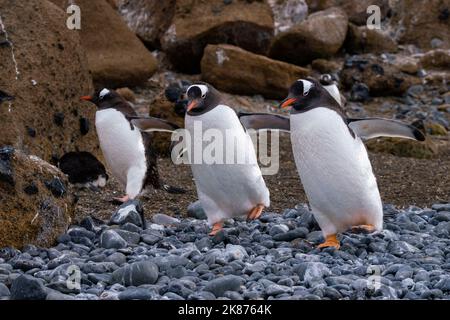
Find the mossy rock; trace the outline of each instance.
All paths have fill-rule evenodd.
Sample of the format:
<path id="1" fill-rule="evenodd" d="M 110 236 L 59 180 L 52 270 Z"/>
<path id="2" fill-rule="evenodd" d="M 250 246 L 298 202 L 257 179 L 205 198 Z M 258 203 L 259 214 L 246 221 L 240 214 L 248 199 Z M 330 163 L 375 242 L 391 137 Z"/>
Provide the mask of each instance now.
<path id="1" fill-rule="evenodd" d="M 429 139 L 423 142 L 398 138 L 380 138 L 374 140 L 368 141 L 366 144 L 369 151 L 380 153 L 388 153 L 396 156 L 405 157 L 409 157 L 423 159 L 429 159 L 435 157 L 438 153 L 437 147 L 435 146 L 433 142 Z"/>
<path id="2" fill-rule="evenodd" d="M 448 132 L 446 128 L 440 124 L 436 123 L 431 123 L 426 126 L 427 128 L 428 133 L 432 135 L 439 135 L 443 136 L 447 135 Z"/>

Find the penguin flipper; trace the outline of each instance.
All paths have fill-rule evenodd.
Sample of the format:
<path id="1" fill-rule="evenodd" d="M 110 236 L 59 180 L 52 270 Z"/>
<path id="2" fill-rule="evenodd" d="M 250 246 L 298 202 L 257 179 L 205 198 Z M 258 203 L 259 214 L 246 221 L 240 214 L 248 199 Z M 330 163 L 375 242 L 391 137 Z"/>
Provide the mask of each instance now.
<path id="1" fill-rule="evenodd" d="M 414 126 L 395 120 L 379 118 L 367 118 L 363 119 L 359 118 L 347 118 L 349 128 L 353 130 L 354 133 L 364 140 L 380 137 L 394 137 L 424 141 L 426 136 L 418 129 Z"/>
<path id="2" fill-rule="evenodd" d="M 161 131 L 164 132 L 172 132 L 180 128 L 178 126 L 166 120 L 153 117 L 140 117 L 128 116 L 127 118 L 130 120 L 131 124 L 137 127 L 140 131 L 147 132 Z"/>
<path id="3" fill-rule="evenodd" d="M 238 115 L 239 119 L 242 124 L 246 129 L 262 130 L 276 130 L 290 132 L 290 122 L 289 118 L 280 115 L 264 113 L 251 113 L 239 112 Z"/>

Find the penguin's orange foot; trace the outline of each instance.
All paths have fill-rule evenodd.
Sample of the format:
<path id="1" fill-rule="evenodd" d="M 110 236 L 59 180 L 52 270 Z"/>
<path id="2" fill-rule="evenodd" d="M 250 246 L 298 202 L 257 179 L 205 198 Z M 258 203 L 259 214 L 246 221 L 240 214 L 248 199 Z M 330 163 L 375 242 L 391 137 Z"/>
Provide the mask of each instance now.
<path id="1" fill-rule="evenodd" d="M 214 224 L 212 230 L 209 234 L 211 236 L 215 236 L 219 231 L 223 229 L 223 224 L 222 222 L 218 222 Z"/>
<path id="2" fill-rule="evenodd" d="M 337 250 L 339 250 L 340 246 L 340 244 L 336 236 L 336 234 L 331 235 L 327 236 L 325 242 L 319 245 L 318 244 L 318 248 L 322 248 L 333 247 Z"/>
<path id="3" fill-rule="evenodd" d="M 247 221 L 254 220 L 258 219 L 261 215 L 264 208 L 264 206 L 262 205 L 257 205 L 256 207 L 251 210 L 247 216 Z"/>
<path id="4" fill-rule="evenodd" d="M 122 197 L 116 197 L 112 199 L 116 202 L 123 203 L 124 203 L 130 200 L 130 197 L 127 195 L 126 195 Z"/>
<path id="5" fill-rule="evenodd" d="M 372 233 L 376 231 L 376 230 L 375 226 L 368 224 L 366 225 L 353 226 L 351 229 L 352 232 L 357 233 Z"/>

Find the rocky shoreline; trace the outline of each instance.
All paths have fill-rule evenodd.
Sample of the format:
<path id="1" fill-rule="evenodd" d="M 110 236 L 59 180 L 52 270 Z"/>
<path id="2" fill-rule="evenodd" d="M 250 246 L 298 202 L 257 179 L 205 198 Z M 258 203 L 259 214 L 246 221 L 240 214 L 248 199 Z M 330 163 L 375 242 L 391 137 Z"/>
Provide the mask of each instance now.
<path id="1" fill-rule="evenodd" d="M 320 299 L 450 299 L 450 204 L 434 204 L 431 209 L 412 207 L 401 211 L 390 205 L 384 205 L 384 230 L 378 234 L 344 233 L 341 237 L 341 251 L 326 249 L 321 251 L 315 248 L 323 239 L 315 220 L 304 204 L 280 213 L 265 212 L 259 220 L 250 222 L 240 219 L 228 221 L 224 230 L 213 237 L 208 236 L 209 227 L 203 217 L 201 208 L 194 206 L 189 207 L 189 218 L 173 217 L 162 214 L 155 215 L 143 224 L 140 203 L 136 201 L 122 205 L 112 216 L 108 223 L 88 217 L 59 237 L 57 246 L 49 248 L 39 248 L 30 244 L 21 251 L 9 248 L 0 249 L 0 299 L 95 300 L 191 300 Z"/>

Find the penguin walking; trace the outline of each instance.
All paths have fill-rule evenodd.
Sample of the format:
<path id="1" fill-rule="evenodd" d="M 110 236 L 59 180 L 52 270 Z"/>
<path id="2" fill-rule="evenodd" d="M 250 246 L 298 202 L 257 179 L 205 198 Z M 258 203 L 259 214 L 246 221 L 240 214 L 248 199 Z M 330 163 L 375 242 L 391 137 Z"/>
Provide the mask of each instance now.
<path id="1" fill-rule="evenodd" d="M 296 165 L 312 211 L 325 237 L 325 242 L 319 245 L 319 248 L 332 247 L 339 249 L 340 245 L 336 233 L 344 232 L 350 228 L 363 229 L 369 232 L 382 230 L 383 216 L 382 204 L 377 184 L 363 140 L 383 136 L 398 137 L 423 141 L 426 137 L 414 126 L 404 124 L 398 121 L 378 118 L 352 119 L 345 116 L 337 99 L 316 80 L 309 78 L 297 80 L 290 88 L 288 97 L 280 104 L 280 108 L 291 107 L 290 118 L 267 114 L 242 115 L 241 120 L 244 126 L 265 129 L 290 130 L 291 140 Z"/>
<path id="2" fill-rule="evenodd" d="M 135 198 L 144 190 L 146 186 L 151 185 L 157 189 L 161 187 L 169 192 L 178 193 L 182 191 L 162 184 L 160 180 L 157 168 L 157 161 L 156 156 L 149 144 L 150 142 L 149 134 L 142 132 L 132 124 L 132 119 L 138 116 L 131 106 L 117 92 L 105 88 L 97 92 L 92 96 L 85 96 L 80 99 L 92 102 L 97 106 L 95 121 L 96 128 L 101 148 L 107 164 L 111 172 L 124 187 L 126 192 L 125 196 L 118 198 L 114 198 L 115 201 L 124 202 Z M 176 130 L 177 126 L 161 119 L 153 118 L 147 118 L 147 124 L 151 122 L 153 131 L 171 131 Z"/>
<path id="3" fill-rule="evenodd" d="M 246 215 L 248 220 L 258 219 L 264 208 L 270 206 L 270 195 L 257 162 L 255 150 L 251 139 L 241 124 L 237 115 L 232 108 L 222 103 L 220 93 L 210 85 L 205 83 L 198 83 L 189 87 L 186 93 L 188 100 L 187 112 L 185 118 L 185 128 L 189 133 L 192 141 L 186 150 L 191 161 L 191 167 L 196 186 L 199 199 L 207 215 L 209 224 L 212 225 L 211 237 L 223 228 L 223 221 L 229 218 Z M 212 142 L 216 151 L 224 156 L 217 161 L 210 163 L 194 160 L 199 155 L 195 151 L 195 146 L 202 146 L 198 149 L 203 153 L 209 147 Z M 223 137 L 223 145 L 215 141 L 207 141 L 203 138 L 212 129 Z M 245 162 L 222 161 L 232 153 L 237 156 L 247 155 Z M 225 140 L 231 136 L 235 143 L 231 147 Z M 144 131 L 148 128 L 143 121 L 138 126 Z M 200 137 L 196 132 L 196 127 L 201 126 Z"/>

